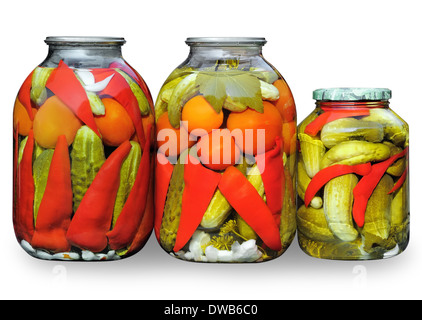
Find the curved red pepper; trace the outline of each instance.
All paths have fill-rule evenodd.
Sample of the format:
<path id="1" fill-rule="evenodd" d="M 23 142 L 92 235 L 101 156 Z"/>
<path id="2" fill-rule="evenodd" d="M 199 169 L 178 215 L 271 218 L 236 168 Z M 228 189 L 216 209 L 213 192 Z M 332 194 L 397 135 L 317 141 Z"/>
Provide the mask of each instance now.
<path id="1" fill-rule="evenodd" d="M 402 186 L 406 179 L 408 174 L 408 166 L 407 166 L 403 173 L 397 181 L 393 187 L 389 192 L 388 194 L 390 194 L 394 192 L 400 188 Z"/>
<path id="2" fill-rule="evenodd" d="M 214 194 L 221 179 L 221 174 L 206 168 L 199 161 L 199 160 L 189 155 L 186 163 L 184 166 L 184 179 L 185 185 L 182 198 L 182 210 L 175 244 L 173 251 L 177 252 L 187 243 L 199 225 L 206 210 Z"/>
<path id="3" fill-rule="evenodd" d="M 14 143 L 13 147 L 14 152 L 13 159 L 13 220 L 15 223 L 16 219 L 17 210 L 17 206 L 16 204 L 18 200 L 16 190 L 17 183 L 16 185 L 17 175 L 18 162 L 19 152 L 19 122 L 17 122 L 16 126 L 16 130 L 13 130 Z"/>
<path id="4" fill-rule="evenodd" d="M 129 85 L 124 77 L 120 74 L 114 70 L 110 70 L 106 73 L 103 69 L 97 70 L 93 69 L 92 72 L 97 82 L 103 80 L 107 76 L 114 75 L 106 87 L 102 92 L 101 90 L 101 95 L 106 95 L 111 97 L 120 103 L 124 107 L 132 121 L 142 149 L 143 151 L 146 141 L 145 134 L 143 129 L 141 112 L 139 108 L 138 102 Z"/>
<path id="5" fill-rule="evenodd" d="M 304 202 L 306 207 L 310 204 L 311 200 L 315 197 L 316 193 L 327 183 L 332 179 L 342 175 L 353 173 L 360 175 L 366 175 L 370 172 L 372 167 L 370 163 L 363 163 L 365 164 L 351 165 L 343 165 L 339 164 L 330 166 L 319 171 L 313 178 L 309 184 L 305 192 Z"/>
<path id="6" fill-rule="evenodd" d="M 27 141 L 25 146 L 20 164 L 18 165 L 17 180 L 17 197 L 15 221 L 15 232 L 19 240 L 24 240 L 31 243 L 34 231 L 33 206 L 35 187 L 33 177 L 32 164 L 34 145 L 34 138 L 33 131 L 32 128 L 29 132 Z"/>
<path id="7" fill-rule="evenodd" d="M 369 109 L 352 109 L 348 109 L 340 110 L 326 111 L 318 116 L 317 118 L 307 125 L 304 131 L 307 134 L 313 136 L 317 135 L 324 125 L 335 120 L 348 117 L 367 116 L 370 114 Z"/>
<path id="8" fill-rule="evenodd" d="M 361 178 L 361 179 L 355 187 L 353 191 L 354 196 L 353 211 L 353 216 L 354 220 L 359 227 L 363 227 L 365 218 L 365 213 L 368 201 L 373 192 L 373 191 L 388 168 L 391 165 L 398 159 L 404 156 L 408 151 L 408 147 L 401 152 L 382 162 L 372 165 L 371 172 Z"/>
<path id="9" fill-rule="evenodd" d="M 69 152 L 66 137 L 62 135 L 58 138 L 51 162 L 46 186 L 42 200 L 40 204 L 36 222 L 35 229 L 31 244 L 35 248 L 40 248 L 50 250 L 56 252 L 63 252 L 68 251 L 72 248 L 66 238 L 66 233 L 70 223 L 73 210 L 73 198 L 71 178 Z"/>
<path id="10" fill-rule="evenodd" d="M 282 154 L 283 142 L 278 136 L 275 141 L 275 147 L 263 154 L 256 155 L 255 157 L 258 168 L 259 169 L 264 186 L 266 196 L 267 204 L 273 215 L 276 221 L 280 221 L 280 217 L 283 202 L 285 183 L 284 168 Z"/>
<path id="11" fill-rule="evenodd" d="M 161 153 L 157 153 L 155 175 L 155 193 L 154 197 L 155 207 L 155 215 L 154 230 L 157 240 L 161 239 L 160 238 L 160 228 L 166 200 L 168 190 L 170 181 L 174 167 L 166 157 Z"/>
<path id="12" fill-rule="evenodd" d="M 67 232 L 67 238 L 70 243 L 80 248 L 95 252 L 99 252 L 103 250 L 107 247 L 107 233 L 110 229 L 115 201 L 120 181 L 120 171 L 123 160 L 126 158 L 131 149 L 131 145 L 128 140 L 119 146 L 107 159 L 102 166 L 84 196 L 77 210 L 74 215 Z"/>
<path id="13" fill-rule="evenodd" d="M 61 60 L 58 66 L 51 74 L 45 86 L 49 89 L 68 107 L 72 110 L 77 117 L 98 135 L 101 136 L 97 128 L 88 98 L 85 90 L 71 68 L 70 68 Z"/>
<path id="14" fill-rule="evenodd" d="M 257 234 L 270 249 L 278 251 L 282 248 L 279 229 L 274 219 L 270 210 L 255 188 L 251 185 L 247 179 L 237 168 L 230 166 L 225 171 L 223 174 L 218 187 L 221 192 L 234 209 Z"/>
<path id="15" fill-rule="evenodd" d="M 151 126 L 149 126 L 146 142 L 138 169 L 134 184 L 113 229 L 106 234 L 108 238 L 110 248 L 114 250 L 120 249 L 130 245 L 134 238 L 144 215 L 145 211 L 148 193 L 150 177 L 150 167 L 151 161 L 150 154 L 151 140 L 150 138 Z"/>

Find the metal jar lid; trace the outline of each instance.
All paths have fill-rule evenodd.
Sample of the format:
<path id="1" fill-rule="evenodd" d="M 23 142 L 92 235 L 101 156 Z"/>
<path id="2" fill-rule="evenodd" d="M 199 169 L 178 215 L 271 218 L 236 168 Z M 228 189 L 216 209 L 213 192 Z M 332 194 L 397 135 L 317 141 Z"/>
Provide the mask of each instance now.
<path id="1" fill-rule="evenodd" d="M 391 90 L 386 88 L 324 88 L 313 91 L 313 99 L 317 100 L 332 101 L 364 101 L 387 100 L 391 99 Z"/>
<path id="2" fill-rule="evenodd" d="M 98 45 L 123 45 L 127 41 L 122 37 L 110 37 L 88 36 L 50 36 L 45 38 L 45 42 L 49 45 L 67 45 L 71 46 L 78 45 L 78 46 L 83 45 L 87 46 Z"/>
<path id="3" fill-rule="evenodd" d="M 266 39 L 262 37 L 189 37 L 186 41 L 186 45 L 211 46 L 262 46 L 266 44 Z"/>

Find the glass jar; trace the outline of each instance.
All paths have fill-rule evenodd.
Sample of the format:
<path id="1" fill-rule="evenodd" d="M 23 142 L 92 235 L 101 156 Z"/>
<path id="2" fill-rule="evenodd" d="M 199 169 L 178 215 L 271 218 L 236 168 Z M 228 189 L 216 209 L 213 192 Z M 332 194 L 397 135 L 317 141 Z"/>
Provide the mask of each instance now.
<path id="1" fill-rule="evenodd" d="M 14 177 L 13 223 L 17 240 L 30 255 L 38 258 L 52 260 L 114 260 L 132 255 L 141 249 L 151 234 L 153 227 L 152 160 L 154 156 L 154 137 L 150 133 L 154 131 L 153 103 L 148 88 L 139 74 L 122 58 L 121 47 L 126 41 L 122 38 L 100 37 L 47 37 L 45 41 L 49 46 L 48 57 L 31 72 L 18 92 L 13 114 L 14 142 Z"/>
<path id="2" fill-rule="evenodd" d="M 408 164 L 409 130 L 407 123 L 389 108 L 390 90 L 378 88 L 330 88 L 313 91 L 313 97 L 316 101 L 316 109 L 298 126 L 298 138 L 300 145 L 298 159 L 298 204 L 297 219 L 299 244 L 302 250 L 311 256 L 325 259 L 358 260 L 381 259 L 397 255 L 406 249 L 409 239 L 409 197 Z"/>
<path id="3" fill-rule="evenodd" d="M 186 42 L 190 47 L 189 57 L 170 74 L 160 91 L 156 102 L 157 152 L 155 206 L 156 214 L 155 229 L 156 237 L 164 250 L 182 260 L 202 262 L 258 262 L 271 260 L 279 256 L 287 249 L 295 235 L 296 224 L 295 213 L 296 116 L 295 104 L 291 91 L 282 76 L 262 57 L 262 47 L 267 41 L 263 38 L 188 38 Z"/>

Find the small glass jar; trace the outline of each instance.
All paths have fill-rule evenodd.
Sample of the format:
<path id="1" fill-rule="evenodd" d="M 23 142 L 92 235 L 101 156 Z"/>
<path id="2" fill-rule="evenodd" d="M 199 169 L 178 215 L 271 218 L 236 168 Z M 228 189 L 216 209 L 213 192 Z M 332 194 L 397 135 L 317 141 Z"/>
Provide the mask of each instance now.
<path id="1" fill-rule="evenodd" d="M 139 74 L 122 58 L 121 47 L 125 42 L 124 38 L 101 37 L 47 37 L 45 41 L 49 46 L 48 57 L 30 73 L 19 90 L 14 107 L 13 120 L 14 135 L 13 214 L 14 229 L 18 241 L 29 254 L 40 259 L 55 260 L 114 260 L 132 255 L 141 249 L 151 234 L 153 227 L 152 162 L 154 150 L 153 135 L 147 134 L 154 131 L 153 103 L 148 88 Z"/>
<path id="2" fill-rule="evenodd" d="M 395 256 L 406 249 L 409 239 L 409 199 L 408 164 L 409 132 L 408 124 L 389 108 L 390 90 L 378 88 L 332 88 L 315 90 L 312 97 L 316 100 L 316 108 L 298 127 L 299 152 L 298 159 L 298 208 L 297 215 L 298 237 L 301 249 L 311 256 L 319 258 L 345 260 L 358 260 L 381 259 Z"/>
<path id="3" fill-rule="evenodd" d="M 279 256 L 287 249 L 295 235 L 296 226 L 295 215 L 296 113 L 293 96 L 285 80 L 262 56 L 262 47 L 266 42 L 264 38 L 188 38 L 186 42 L 190 47 L 189 57 L 170 74 L 159 93 L 156 104 L 157 147 L 156 184 L 156 216 L 155 231 L 157 239 L 164 250 L 182 260 L 202 262 L 258 262 L 271 260 Z"/>

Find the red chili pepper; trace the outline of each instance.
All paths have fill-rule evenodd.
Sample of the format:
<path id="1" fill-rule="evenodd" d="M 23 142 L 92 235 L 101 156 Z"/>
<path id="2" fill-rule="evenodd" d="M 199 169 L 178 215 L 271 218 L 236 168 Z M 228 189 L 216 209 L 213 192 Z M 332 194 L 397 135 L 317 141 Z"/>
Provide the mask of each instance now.
<path id="1" fill-rule="evenodd" d="M 61 60 L 58 66 L 51 74 L 45 86 L 49 89 L 68 107 L 74 112 L 77 117 L 96 133 L 100 136 L 100 134 L 97 128 L 87 95 L 85 90 L 71 68 L 70 68 Z"/>
<path id="2" fill-rule="evenodd" d="M 304 132 L 309 135 L 313 136 L 317 135 L 324 125 L 335 120 L 348 117 L 367 116 L 370 114 L 369 109 L 363 109 L 359 108 L 357 109 L 353 109 L 347 108 L 349 109 L 340 110 L 326 111 L 318 116 L 317 118 L 307 125 Z"/>
<path id="3" fill-rule="evenodd" d="M 388 194 L 390 194 L 394 192 L 400 188 L 402 186 L 406 179 L 408 174 L 408 166 L 407 166 L 403 173 L 397 181 L 394 186 L 389 192 Z"/>
<path id="4" fill-rule="evenodd" d="M 33 131 L 32 128 L 29 132 L 27 141 L 23 153 L 21 161 L 18 167 L 17 178 L 17 195 L 15 229 L 16 235 L 19 240 L 24 240 L 30 243 L 33 236 L 34 230 L 33 208 L 34 194 L 35 190 L 33 176 L 32 165 L 34 145 L 34 138 Z"/>
<path id="5" fill-rule="evenodd" d="M 282 248 L 279 229 L 275 221 L 269 208 L 256 190 L 249 182 L 245 176 L 236 168 L 232 166 L 226 169 L 221 178 L 218 188 L 235 210 L 258 235 L 262 240 L 270 249 L 278 251 Z"/>
<path id="6" fill-rule="evenodd" d="M 151 109 L 152 109 L 153 103 L 152 97 L 148 87 L 143 79 L 140 75 L 136 70 L 126 63 L 127 64 L 123 64 L 119 62 L 115 61 L 116 62 L 112 62 L 109 66 L 111 68 L 116 68 L 120 69 L 126 73 L 134 79 L 138 84 L 141 88 L 145 95 L 150 105 Z"/>
<path id="7" fill-rule="evenodd" d="M 97 70 L 93 69 L 92 72 L 97 82 L 103 80 L 107 76 L 114 74 L 113 78 L 110 81 L 107 86 L 107 87 L 99 94 L 109 96 L 116 100 L 124 107 L 131 119 L 134 125 L 142 150 L 143 150 L 146 142 L 145 134 L 143 130 L 142 121 L 142 117 L 137 100 L 125 78 L 120 74 L 114 70 L 110 70 L 105 73 L 103 69 Z"/>
<path id="8" fill-rule="evenodd" d="M 353 216 L 354 220 L 359 227 L 363 227 L 365 218 L 365 213 L 368 201 L 373 192 L 373 191 L 388 168 L 392 164 L 398 159 L 404 156 L 408 151 L 408 147 L 401 152 L 382 162 L 372 165 L 371 172 L 361 178 L 361 179 L 355 187 L 353 191 L 354 196 L 353 211 Z"/>
<path id="9" fill-rule="evenodd" d="M 157 240 L 161 239 L 160 238 L 160 228 L 166 200 L 168 190 L 170 181 L 174 167 L 166 157 L 161 153 L 157 153 L 155 175 L 155 200 L 154 198 L 155 206 L 155 215 L 154 230 Z"/>
<path id="10" fill-rule="evenodd" d="M 319 171 L 313 178 L 309 184 L 305 192 L 305 196 L 304 201 L 306 207 L 307 207 L 318 191 L 327 183 L 332 179 L 342 175 L 353 173 L 364 176 L 371 172 L 372 168 L 370 163 L 363 163 L 365 164 L 351 165 L 343 165 L 339 164 L 330 166 Z"/>
<path id="11" fill-rule="evenodd" d="M 66 238 L 66 233 L 70 223 L 73 210 L 73 198 L 71 178 L 69 153 L 67 141 L 65 135 L 61 135 L 58 139 L 56 145 L 51 162 L 46 186 L 42 200 L 40 204 L 36 222 L 35 229 L 31 244 L 34 248 L 38 248 L 50 250 L 54 252 L 63 252 L 68 251 L 72 248 Z"/>
<path id="12" fill-rule="evenodd" d="M 119 146 L 106 160 L 97 174 L 84 196 L 72 220 L 67 233 L 67 238 L 70 243 L 80 248 L 95 252 L 99 252 L 103 250 L 107 247 L 107 233 L 110 229 L 115 201 L 120 181 L 120 171 L 122 163 L 130 151 L 131 145 L 128 140 Z"/>
<path id="13" fill-rule="evenodd" d="M 120 249 L 130 245 L 134 238 L 144 215 L 145 211 L 148 193 L 150 177 L 150 171 L 151 161 L 150 154 L 151 140 L 150 138 L 151 126 L 149 126 L 146 142 L 138 169 L 134 184 L 113 229 L 107 233 L 110 248 L 114 250 Z"/>
<path id="14" fill-rule="evenodd" d="M 32 71 L 25 80 L 20 89 L 18 93 L 18 98 L 27 111 L 29 116 L 32 121 L 34 120 L 34 116 L 32 110 L 32 106 L 33 104 L 30 97 L 30 93 L 32 84 L 32 78 L 34 71 Z"/>
<path id="15" fill-rule="evenodd" d="M 281 151 L 283 147 L 283 142 L 278 136 L 275 141 L 275 148 L 272 149 L 263 154 L 256 155 L 255 157 L 258 168 L 260 170 L 261 176 L 263 182 L 268 206 L 272 213 L 276 221 L 280 221 L 280 216 L 283 202 L 285 183 L 283 160 Z"/>
<path id="16" fill-rule="evenodd" d="M 183 248 L 198 227 L 202 219 L 222 177 L 220 173 L 211 170 L 203 166 L 199 161 L 199 160 L 189 155 L 186 163 L 184 166 L 184 179 L 185 185 L 182 198 L 182 210 L 175 245 L 172 251 L 176 252 Z"/>
<path id="17" fill-rule="evenodd" d="M 136 253 L 138 251 L 144 246 L 148 239 L 151 234 L 154 224 L 154 210 L 155 212 L 154 203 L 154 193 L 153 182 L 154 180 L 153 175 L 150 175 L 150 184 L 145 212 L 140 225 L 134 238 L 126 254 L 128 255 L 132 253 Z M 155 172 L 152 169 L 151 172 Z"/>

